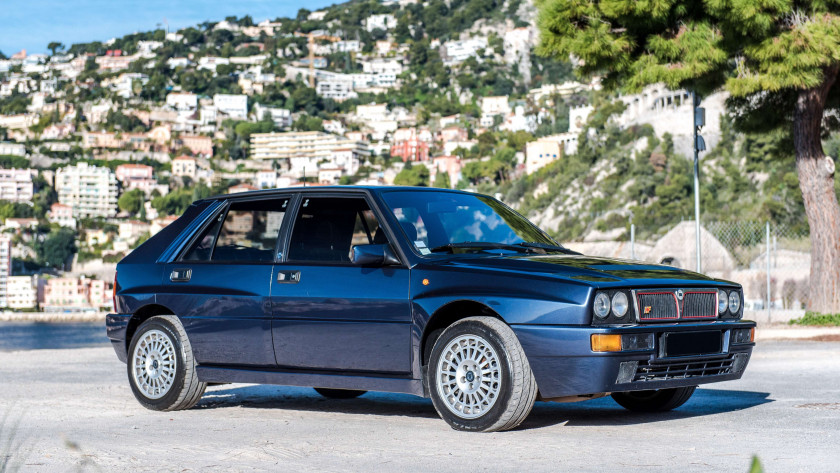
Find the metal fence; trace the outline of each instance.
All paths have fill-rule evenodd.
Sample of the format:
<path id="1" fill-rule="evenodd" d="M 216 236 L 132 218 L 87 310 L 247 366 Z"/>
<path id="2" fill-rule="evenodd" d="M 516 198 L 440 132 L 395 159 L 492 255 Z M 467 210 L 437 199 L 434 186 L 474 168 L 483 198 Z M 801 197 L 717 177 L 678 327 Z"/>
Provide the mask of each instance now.
<path id="1" fill-rule="evenodd" d="M 712 221 L 702 223 L 700 231 L 701 251 L 700 272 L 715 277 L 735 281 L 742 285 L 745 293 L 744 304 L 751 317 L 765 321 L 781 321 L 800 316 L 808 303 L 810 262 L 810 241 L 807 232 L 799 231 L 784 225 L 755 221 Z M 637 229 L 631 228 L 630 241 L 587 241 L 568 244 L 585 254 L 628 258 L 671 265 L 691 270 L 697 270 L 695 221 L 683 221 L 670 228 L 654 232 L 637 232 L 655 235 L 638 241 L 635 237 Z"/>

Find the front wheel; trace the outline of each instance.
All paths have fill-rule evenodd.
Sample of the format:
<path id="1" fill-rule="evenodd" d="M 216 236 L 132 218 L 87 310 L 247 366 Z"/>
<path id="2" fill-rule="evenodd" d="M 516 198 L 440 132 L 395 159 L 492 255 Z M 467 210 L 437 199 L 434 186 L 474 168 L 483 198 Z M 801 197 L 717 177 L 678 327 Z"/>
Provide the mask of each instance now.
<path id="1" fill-rule="evenodd" d="M 142 406 L 153 410 L 166 411 L 188 409 L 194 406 L 200 399 L 206 388 L 206 384 L 198 380 L 191 346 L 183 327 L 176 316 L 156 316 L 147 320 L 139 327 L 130 344 L 127 366 L 129 380 L 133 393 Z"/>
<path id="2" fill-rule="evenodd" d="M 611 395 L 616 402 L 628 410 L 640 412 L 660 412 L 672 410 L 684 404 L 692 395 L 696 391 L 696 386 L 655 390 L 624 392 L 616 392 Z"/>
<path id="3" fill-rule="evenodd" d="M 491 317 L 472 317 L 463 319 L 448 327 L 437 340 L 432 351 L 427 372 L 427 381 L 434 406 L 440 416 L 455 430 L 491 432 L 511 429 L 519 425 L 531 411 L 537 395 L 537 385 L 524 352 L 514 332 L 503 322 Z"/>

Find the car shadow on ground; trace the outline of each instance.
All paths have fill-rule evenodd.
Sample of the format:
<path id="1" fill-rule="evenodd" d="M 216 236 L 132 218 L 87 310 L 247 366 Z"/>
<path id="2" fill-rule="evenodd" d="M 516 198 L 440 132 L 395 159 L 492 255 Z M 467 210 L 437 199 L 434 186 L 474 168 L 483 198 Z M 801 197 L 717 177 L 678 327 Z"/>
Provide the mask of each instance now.
<path id="1" fill-rule="evenodd" d="M 329 399 L 323 397 L 310 388 L 263 385 L 223 385 L 210 388 L 195 409 L 209 409 L 231 407 L 239 407 L 263 409 L 280 409 L 370 415 L 401 416 L 424 418 L 436 418 L 437 414 L 430 400 L 406 394 L 381 393 L 371 392 L 354 399 Z M 527 430 L 561 424 L 568 426 L 587 426 L 632 425 L 703 416 L 749 409 L 773 401 L 766 392 L 712 389 L 698 389 L 687 403 L 674 411 L 652 414 L 631 412 L 621 407 L 609 397 L 576 403 L 561 403 L 537 402 L 528 418 L 517 430 Z"/>
<path id="2" fill-rule="evenodd" d="M 262 385 L 224 385 L 209 388 L 195 409 L 208 409 L 230 407 L 238 407 L 268 409 L 283 409 L 354 414 L 385 415 L 436 418 L 437 414 L 430 400 L 407 394 L 369 392 L 355 399 L 331 399 L 323 397 L 310 388 Z"/>
<path id="3" fill-rule="evenodd" d="M 518 429 L 524 430 L 562 424 L 569 426 L 600 426 L 633 425 L 704 416 L 737 411 L 747 409 L 771 402 L 770 394 L 765 392 L 711 389 L 698 389 L 687 403 L 673 411 L 654 413 L 641 413 L 629 411 L 620 406 L 610 397 L 576 403 L 558 403 L 538 402 L 529 416 Z"/>

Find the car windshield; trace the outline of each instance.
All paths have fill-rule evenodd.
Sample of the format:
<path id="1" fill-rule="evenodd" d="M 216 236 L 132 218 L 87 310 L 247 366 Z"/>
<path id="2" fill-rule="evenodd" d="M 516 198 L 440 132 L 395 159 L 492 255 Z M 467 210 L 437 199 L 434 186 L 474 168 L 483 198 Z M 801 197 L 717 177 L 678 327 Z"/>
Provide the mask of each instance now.
<path id="1" fill-rule="evenodd" d="M 520 215 L 502 203 L 487 196 L 449 192 L 413 191 L 393 191 L 383 193 L 383 198 L 399 222 L 403 231 L 419 253 L 425 255 L 444 250 L 454 253 L 458 250 L 473 250 L 504 249 L 514 251 L 524 251 L 535 248 L 547 249 L 562 248 L 544 232 Z"/>

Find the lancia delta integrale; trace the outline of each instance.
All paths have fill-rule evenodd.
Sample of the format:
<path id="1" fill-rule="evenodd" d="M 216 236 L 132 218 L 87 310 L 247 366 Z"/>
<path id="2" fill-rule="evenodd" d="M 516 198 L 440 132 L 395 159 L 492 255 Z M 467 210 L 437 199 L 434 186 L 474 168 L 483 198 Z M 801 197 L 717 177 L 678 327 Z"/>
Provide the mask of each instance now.
<path id="1" fill-rule="evenodd" d="M 741 378 L 752 352 L 755 323 L 742 320 L 742 286 L 671 267 L 633 261 L 588 257 L 566 249 L 510 207 L 488 196 L 449 190 L 390 187 L 320 187 L 259 191 L 210 198 L 193 203 L 181 217 L 140 246 L 118 264 L 114 291 L 115 313 L 107 316 L 107 333 L 120 360 L 127 363 L 128 380 L 136 398 L 146 408 L 163 411 L 187 409 L 198 403 L 208 383 L 261 383 L 312 387 L 325 397 L 351 398 L 373 390 L 429 397 L 440 416 L 456 430 L 496 431 L 514 428 L 526 418 L 536 400 L 559 401 L 587 400 L 609 395 L 628 410 L 666 411 L 686 403 L 698 385 Z"/>

